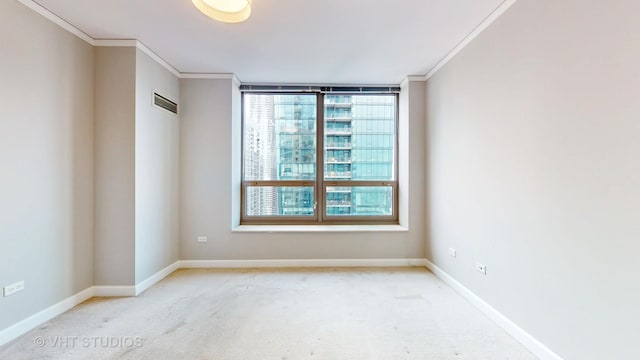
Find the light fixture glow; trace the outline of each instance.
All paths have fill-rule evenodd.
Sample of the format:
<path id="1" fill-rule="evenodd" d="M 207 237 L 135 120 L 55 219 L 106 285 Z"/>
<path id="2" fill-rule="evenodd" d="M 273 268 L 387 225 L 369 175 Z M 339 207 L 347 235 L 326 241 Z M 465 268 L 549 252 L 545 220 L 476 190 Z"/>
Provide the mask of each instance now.
<path id="1" fill-rule="evenodd" d="M 247 20 L 251 14 L 252 0 L 192 0 L 193 3 L 202 13 L 215 20 L 228 23 L 238 23 Z"/>

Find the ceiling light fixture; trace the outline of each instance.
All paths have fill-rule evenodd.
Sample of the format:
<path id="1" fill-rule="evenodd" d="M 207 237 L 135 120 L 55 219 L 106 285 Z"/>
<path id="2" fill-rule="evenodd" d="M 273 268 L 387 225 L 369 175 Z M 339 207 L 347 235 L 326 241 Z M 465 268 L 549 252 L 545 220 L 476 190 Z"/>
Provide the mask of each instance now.
<path id="1" fill-rule="evenodd" d="M 228 23 L 238 23 L 246 20 L 251 16 L 252 0 L 192 0 L 193 3 L 202 13 L 215 20 Z"/>

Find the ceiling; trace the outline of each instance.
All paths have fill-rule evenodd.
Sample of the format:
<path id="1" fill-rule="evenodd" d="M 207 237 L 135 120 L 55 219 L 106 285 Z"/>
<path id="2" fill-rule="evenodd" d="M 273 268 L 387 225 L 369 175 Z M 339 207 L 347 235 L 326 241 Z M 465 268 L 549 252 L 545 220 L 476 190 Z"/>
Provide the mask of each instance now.
<path id="1" fill-rule="evenodd" d="M 189 0 L 36 0 L 34 1 L 95 39 L 137 39 L 182 73 L 235 73 L 242 82 L 264 83 L 399 84 L 407 75 L 424 75 L 429 71 L 501 4 L 502 0 L 253 0 L 253 14 L 248 21 L 238 24 L 227 24 L 214 21 L 199 13 Z"/>

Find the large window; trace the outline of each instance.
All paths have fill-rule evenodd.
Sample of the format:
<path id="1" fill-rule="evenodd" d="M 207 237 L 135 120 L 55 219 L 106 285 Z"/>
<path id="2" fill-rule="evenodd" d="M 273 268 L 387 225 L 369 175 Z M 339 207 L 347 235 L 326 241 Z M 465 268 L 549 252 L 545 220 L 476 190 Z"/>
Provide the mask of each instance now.
<path id="1" fill-rule="evenodd" d="M 242 224 L 319 224 L 398 223 L 397 205 L 397 95 L 393 93 L 361 93 L 357 94 L 317 92 L 311 93 L 270 93 L 245 91 L 243 95 L 243 147 Z"/>

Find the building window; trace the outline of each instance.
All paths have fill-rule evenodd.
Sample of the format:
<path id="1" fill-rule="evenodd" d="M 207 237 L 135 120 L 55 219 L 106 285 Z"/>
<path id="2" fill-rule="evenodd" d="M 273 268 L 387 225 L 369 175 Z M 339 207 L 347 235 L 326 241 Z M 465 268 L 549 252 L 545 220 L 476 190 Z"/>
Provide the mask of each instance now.
<path id="1" fill-rule="evenodd" d="M 327 224 L 398 223 L 397 200 L 397 93 L 381 93 L 361 92 L 357 94 L 320 91 L 314 92 L 278 93 L 243 91 L 243 125 L 242 224 Z"/>

